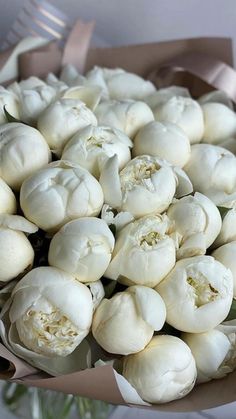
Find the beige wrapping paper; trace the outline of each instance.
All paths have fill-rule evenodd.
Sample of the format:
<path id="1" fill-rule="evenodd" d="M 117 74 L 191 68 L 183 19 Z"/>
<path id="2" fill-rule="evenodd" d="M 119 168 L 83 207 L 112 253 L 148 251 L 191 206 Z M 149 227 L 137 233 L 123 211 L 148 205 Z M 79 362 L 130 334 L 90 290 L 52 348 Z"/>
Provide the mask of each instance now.
<path id="1" fill-rule="evenodd" d="M 31 75 L 42 77 L 47 75 L 49 71 L 59 72 L 62 63 L 73 62 L 79 69 L 83 68 L 87 70 L 96 65 L 111 67 L 118 66 L 146 77 L 150 76 L 160 83 L 167 84 L 166 75 L 160 78 L 157 72 L 157 68 L 164 67 L 169 63 L 175 68 L 175 57 L 191 52 L 210 54 L 213 59 L 214 66 L 214 57 L 229 65 L 233 65 L 232 46 L 231 40 L 226 38 L 211 38 L 189 39 L 170 42 L 166 42 L 111 48 L 95 48 L 88 50 L 87 59 L 85 60 L 88 43 L 88 38 L 81 37 L 77 43 L 77 50 L 66 48 L 64 54 L 54 42 L 39 49 L 23 54 L 20 58 L 20 77 L 25 78 Z M 79 395 L 102 400 L 112 403 L 132 405 L 134 398 L 140 405 L 138 397 L 134 397 L 132 388 L 128 388 L 124 384 L 121 376 L 114 371 L 111 365 L 100 366 L 64 376 L 52 378 L 43 373 L 38 372 L 32 367 L 9 352 L 4 346 L 0 344 L 0 354 L 2 363 L 0 359 L 0 378 L 30 385 Z M 213 381 L 195 387 L 189 395 L 180 400 L 162 405 L 145 407 L 142 403 L 142 408 L 146 408 L 165 411 L 193 411 L 207 409 L 236 401 L 236 371 L 223 379 Z M 209 78 L 200 81 L 197 69 L 194 78 L 189 74 L 177 73 L 177 77 L 172 75 L 171 80 L 188 86 L 195 97 L 209 90 Z M 90 30 L 85 30 L 87 37 L 91 36 Z M 177 67 L 181 67 L 181 63 L 177 61 Z M 73 41 L 75 46 L 75 37 L 73 32 Z M 191 67 L 195 68 L 193 59 Z"/>

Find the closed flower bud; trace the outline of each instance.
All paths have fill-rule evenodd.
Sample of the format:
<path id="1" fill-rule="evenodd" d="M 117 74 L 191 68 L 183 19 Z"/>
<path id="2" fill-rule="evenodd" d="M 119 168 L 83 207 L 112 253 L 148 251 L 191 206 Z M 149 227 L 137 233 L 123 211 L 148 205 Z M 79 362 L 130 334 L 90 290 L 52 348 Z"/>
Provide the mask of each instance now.
<path id="1" fill-rule="evenodd" d="M 134 146 L 132 152 L 133 156 L 136 156 L 146 154 L 164 159 L 176 166 L 183 167 L 187 162 L 190 156 L 190 143 L 188 137 L 181 128 L 174 124 L 166 122 L 160 123 L 156 121 L 149 123 L 139 130 L 138 134 L 134 137 Z"/>
<path id="2" fill-rule="evenodd" d="M 109 264 L 114 246 L 114 236 L 105 222 L 100 219 L 92 217 L 87 217 L 71 221 L 63 226 L 54 236 L 50 244 L 48 259 L 50 265 L 61 269 L 69 273 L 81 282 L 91 282 L 99 280 L 103 275 Z"/>
<path id="3" fill-rule="evenodd" d="M 78 131 L 69 141 L 65 147 L 62 154 L 62 159 L 71 161 L 76 163 L 87 169 L 91 174 L 98 178 L 100 174 L 100 170 L 106 160 L 116 154 L 118 158 L 119 169 L 122 169 L 128 162 L 131 158 L 130 148 L 132 147 L 132 142 L 123 132 L 113 128 L 107 127 L 95 127 L 90 125 Z"/>
<path id="4" fill-rule="evenodd" d="M 15 190 L 19 190 L 23 181 L 49 162 L 51 158 L 51 154 L 48 146 L 43 136 L 36 129 L 20 123 L 9 123 L 4 125 L 0 126 L 0 156 L 1 162 L 0 171 L 0 175 L 11 188 Z"/>
<path id="5" fill-rule="evenodd" d="M 62 226 L 69 221 L 76 218 L 90 216 L 97 216 L 102 208 L 103 202 L 103 194 L 101 186 L 98 182 L 87 170 L 69 162 L 60 161 L 56 161 L 42 169 L 26 180 L 22 186 L 20 194 L 20 204 L 25 216 L 45 231 L 55 232 Z"/>
<path id="6" fill-rule="evenodd" d="M 97 121 L 95 116 L 93 113 L 84 103 L 77 99 L 62 99 L 58 100 L 47 107 L 44 112 L 41 113 L 38 122 L 38 128 L 39 130 L 45 138 L 51 150 L 53 150 L 60 157 L 63 148 L 71 137 L 80 129 L 90 124 L 97 125 Z"/>
<path id="7" fill-rule="evenodd" d="M 169 122 L 174 123 L 180 127 L 185 132 L 189 139 L 191 144 L 200 142 L 203 137 L 204 130 L 204 126 L 203 113 L 199 104 L 191 98 L 179 96 L 175 96 L 170 99 L 166 102 L 159 106 L 155 111 L 154 115 L 156 120 L 160 122 Z"/>
<path id="8" fill-rule="evenodd" d="M 16 212 L 17 206 L 16 199 L 14 194 L 11 189 L 6 183 L 3 179 L 0 178 L 0 214 L 4 213 L 9 214 L 13 214 Z"/>
<path id="9" fill-rule="evenodd" d="M 188 346 L 180 339 L 174 336 L 163 335 L 154 336 L 145 349 L 138 353 L 124 358 L 122 374 L 136 390 L 143 400 L 152 403 L 163 403 L 182 398 L 190 392 L 195 384 L 196 376 L 196 367 L 194 359 Z"/>
<path id="10" fill-rule="evenodd" d="M 236 116 L 233 110 L 221 103 L 205 103 L 201 105 L 201 107 L 203 112 L 205 125 L 203 139 L 204 137 L 204 142 L 212 144 L 218 144 L 223 141 L 235 135 L 236 135 Z"/>
<path id="11" fill-rule="evenodd" d="M 109 101 L 105 101 L 99 104 L 95 110 L 95 114 L 97 118 L 99 125 L 106 125 L 120 130 L 125 132 L 128 137 L 133 138 L 142 127 L 155 119 L 151 110 L 147 104 L 141 101 L 125 100 L 119 101 L 111 100 Z"/>
<path id="12" fill-rule="evenodd" d="M 32 267 L 34 258 L 34 251 L 28 239 L 24 233 L 35 233 L 38 229 L 35 225 L 22 217 L 17 215 L 0 214 L 0 267 L 1 265 L 0 274 L 0 282 L 5 283 L 23 274 Z"/>
<path id="13" fill-rule="evenodd" d="M 93 320 L 92 329 L 93 335 L 97 341 L 107 352 L 125 355 L 138 352 L 143 349 L 151 339 L 155 330 L 160 330 L 165 322 L 166 312 L 164 302 L 156 291 L 144 286 L 132 286 L 125 291 L 114 295 L 111 299 L 103 299 L 95 312 Z"/>

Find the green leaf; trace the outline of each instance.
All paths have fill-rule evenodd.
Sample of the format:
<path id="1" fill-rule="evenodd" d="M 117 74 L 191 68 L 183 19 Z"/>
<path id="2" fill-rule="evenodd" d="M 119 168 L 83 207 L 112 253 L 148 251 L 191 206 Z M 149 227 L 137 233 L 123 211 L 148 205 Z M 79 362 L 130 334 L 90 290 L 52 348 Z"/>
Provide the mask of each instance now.
<path id="1" fill-rule="evenodd" d="M 236 319 L 236 300 L 233 299 L 233 301 L 228 315 L 225 321 L 233 320 Z"/>
<path id="2" fill-rule="evenodd" d="M 23 122 L 13 116 L 7 111 L 6 106 L 5 104 L 3 108 L 4 109 L 4 113 L 7 120 L 7 122 L 12 123 L 12 122 L 23 123 Z"/>
<path id="3" fill-rule="evenodd" d="M 223 219 L 227 213 L 231 210 L 231 208 L 227 208 L 222 206 L 219 206 L 217 207 L 220 213 L 222 219 L 223 221 Z"/>

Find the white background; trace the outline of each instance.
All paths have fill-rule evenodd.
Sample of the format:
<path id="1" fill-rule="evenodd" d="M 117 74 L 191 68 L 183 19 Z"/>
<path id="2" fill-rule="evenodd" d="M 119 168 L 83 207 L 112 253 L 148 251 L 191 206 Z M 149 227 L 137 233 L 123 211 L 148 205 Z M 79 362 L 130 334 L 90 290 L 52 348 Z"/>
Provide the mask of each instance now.
<path id="1" fill-rule="evenodd" d="M 95 35 L 94 40 L 105 45 L 122 45 L 130 43 L 141 43 L 153 41 L 202 36 L 228 36 L 236 40 L 236 0 L 50 0 L 56 5 L 72 17 L 78 16 L 86 20 L 96 19 Z M 114 419 L 144 418 L 149 419 L 168 419 L 207 418 L 236 419 L 236 404 L 210 411 L 196 414 L 181 414 L 171 415 L 132 409 L 120 408 L 114 413 Z M 3 40 L 25 1 L 22 0 L 0 0 L 1 18 L 0 23 L 0 38 Z M 1 407 L 1 418 L 7 418 Z"/>

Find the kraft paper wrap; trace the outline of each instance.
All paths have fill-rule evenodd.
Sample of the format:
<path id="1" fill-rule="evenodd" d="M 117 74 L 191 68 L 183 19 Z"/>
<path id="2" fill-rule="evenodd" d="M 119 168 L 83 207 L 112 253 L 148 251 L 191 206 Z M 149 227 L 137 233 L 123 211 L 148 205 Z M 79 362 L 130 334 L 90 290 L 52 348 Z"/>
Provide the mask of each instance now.
<path id="1" fill-rule="evenodd" d="M 62 64 L 72 63 L 81 71 L 86 71 L 95 65 L 111 67 L 120 67 L 151 79 L 159 86 L 164 86 L 174 82 L 188 86 L 195 97 L 215 87 L 226 91 L 232 99 L 236 102 L 236 72 L 228 66 L 233 66 L 232 45 L 231 40 L 226 38 L 207 38 L 193 39 L 111 48 L 88 48 L 93 26 L 92 23 L 85 25 L 80 22 L 70 35 L 63 53 L 56 43 L 52 42 L 38 49 L 22 54 L 19 61 L 20 78 L 26 78 L 32 75 L 43 77 L 50 71 L 58 73 Z M 139 402 L 140 398 L 133 396 L 132 389 L 127 389 L 120 375 L 115 372 L 111 365 L 106 365 L 59 377 L 50 377 L 46 374 L 38 371 L 8 351 L 4 346 L 0 344 L 0 378 L 7 379 L 30 386 L 35 386 L 93 398 L 116 404 L 126 404 L 131 406 L 133 401 L 144 408 L 166 411 L 193 411 L 207 409 L 236 401 L 236 371 L 223 379 L 213 381 L 195 387 L 189 395 L 180 400 L 157 406 L 148 406 Z"/>

